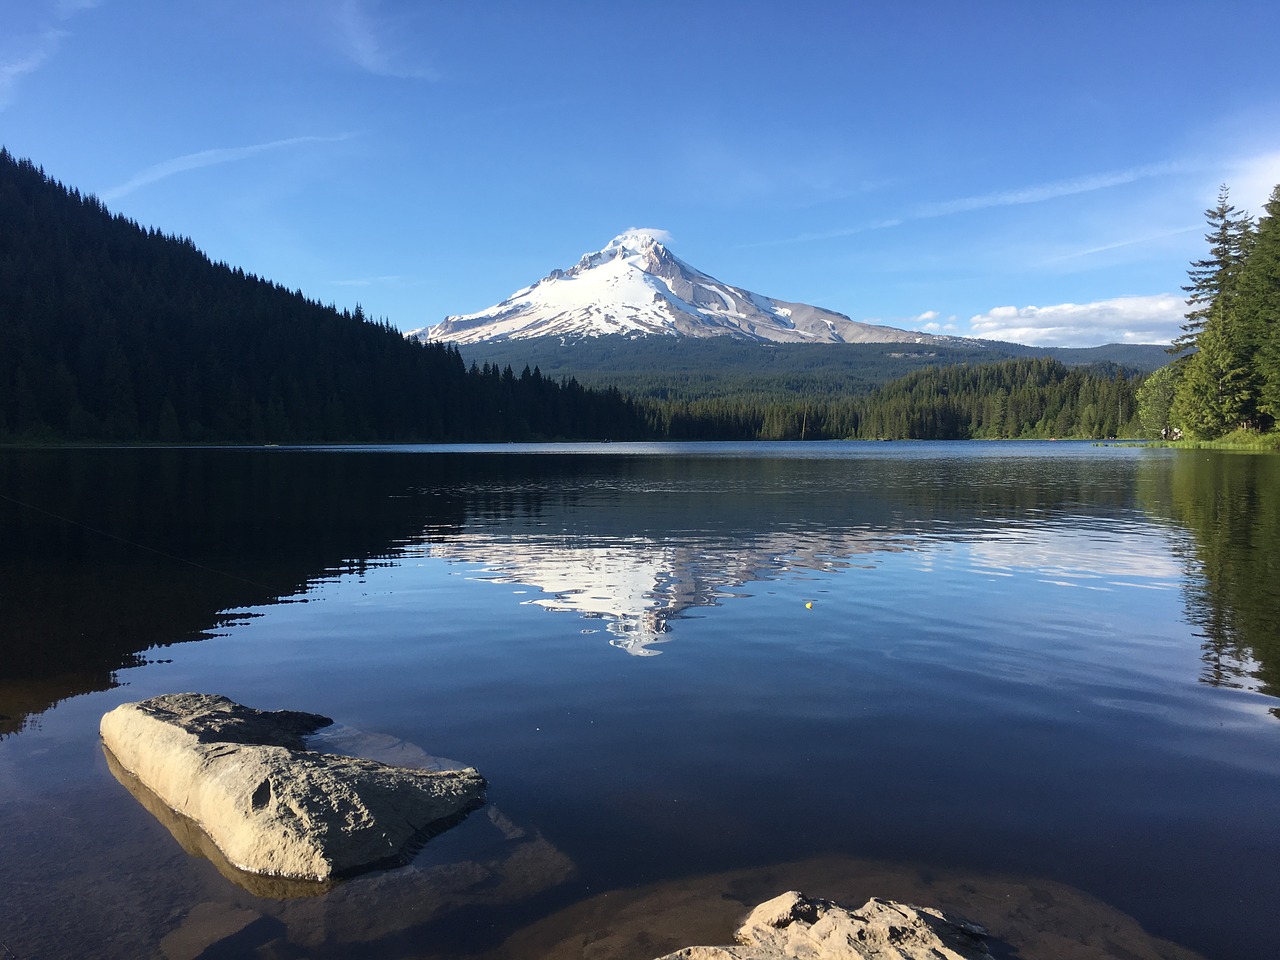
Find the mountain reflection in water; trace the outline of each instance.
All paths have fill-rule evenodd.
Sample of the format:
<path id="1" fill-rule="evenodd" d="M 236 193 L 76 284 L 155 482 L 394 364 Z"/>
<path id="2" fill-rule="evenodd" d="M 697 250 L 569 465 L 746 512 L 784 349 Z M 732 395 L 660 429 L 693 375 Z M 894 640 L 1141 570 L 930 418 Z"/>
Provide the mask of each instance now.
<path id="1" fill-rule="evenodd" d="M 1000 907 L 992 921 L 1027 925 L 1027 943 L 1088 928 L 1139 957 L 1141 931 L 1097 933 L 1104 912 L 1061 912 L 1070 899 L 1062 885 L 1130 914 L 1151 931 L 1215 956 L 1270 957 L 1269 908 L 1280 894 L 1272 801 L 1280 788 L 1280 459 L 1064 443 L 627 445 L 487 449 L 0 450 L 0 863 L 6 864 L 0 936 L 19 955 L 156 956 L 161 937 L 195 934 L 233 908 L 266 956 L 561 956 L 560 944 L 613 942 L 618 957 L 636 954 L 650 906 L 692 896 L 680 922 L 676 905 L 662 923 L 692 932 L 692 920 L 728 895 L 731 913 L 776 885 L 820 882 L 806 892 L 956 896 Z M 263 707 L 320 711 L 358 728 L 474 764 L 489 779 L 493 807 L 431 842 L 405 871 L 367 878 L 274 907 L 189 854 L 111 775 L 96 742 L 101 713 L 124 701 L 188 688 L 222 693 Z M 628 928 L 613 915 L 637 896 Z M 79 902 L 73 930 L 63 904 Z"/>
<path id="2" fill-rule="evenodd" d="M 471 578 L 532 587 L 547 595 L 523 601 L 552 611 L 569 612 L 604 623 L 612 644 L 634 655 L 649 656 L 662 652 L 652 647 L 669 639 L 672 623 L 693 608 L 718 605 L 722 600 L 740 596 L 747 585 L 876 563 L 885 553 L 923 552 L 927 541 L 947 534 L 908 533 L 905 523 L 897 529 L 839 528 L 849 517 L 831 518 L 823 527 L 719 537 L 685 529 L 676 540 L 599 536 L 589 529 L 592 517 L 614 517 L 612 506 L 602 503 L 595 509 L 582 504 L 573 515 L 578 527 L 571 537 L 563 532 L 569 518 L 547 510 L 532 517 L 506 516 L 499 529 L 465 527 L 426 546 L 424 555 L 478 565 Z M 1013 570 L 1033 571 L 1060 582 L 1099 589 L 1121 577 L 1157 589 L 1175 589 L 1181 570 L 1161 544 L 1137 542 L 1120 552 L 1094 532 L 1055 528 L 1049 516 L 1033 531 L 1013 528 L 966 533 L 976 567 L 1001 576 Z"/>
<path id="3" fill-rule="evenodd" d="M 429 545 L 428 556 L 482 565 L 473 578 L 534 587 L 548 596 L 523 601 L 551 611 L 571 613 L 603 622 L 611 644 L 639 657 L 661 653 L 652 646 L 670 639 L 671 622 L 694 607 L 715 606 L 745 585 L 809 571 L 847 568 L 855 555 L 907 549 L 890 537 L 850 532 L 846 536 L 812 537 L 802 543 L 785 535 L 752 537 L 748 542 L 703 540 L 686 533 L 678 544 L 652 539 L 595 539 L 585 533 L 571 541 L 524 529 L 513 520 L 501 534 L 459 532 L 456 538 Z M 542 522 L 554 526 L 554 519 L 542 518 Z"/>
<path id="4" fill-rule="evenodd" d="M 1193 580 L 1186 598 L 1190 618 L 1206 631 L 1205 681 L 1280 691 L 1280 641 L 1272 617 L 1280 602 L 1280 465 L 1275 457 L 1166 457 L 1127 463 L 1098 464 L 1096 457 L 1058 456 L 1050 477 L 1034 457 L 961 457 L 912 455 L 911 445 L 899 445 L 892 456 L 862 457 L 870 445 L 811 444 L 803 457 L 767 455 L 807 445 L 756 445 L 748 469 L 713 445 L 688 445 L 694 458 L 591 451 L 593 455 L 492 452 L 481 454 L 289 450 L 10 450 L 0 454 L 0 636 L 0 737 L 69 695 L 112 687 L 115 671 L 175 642 L 206 638 L 235 621 L 236 611 L 304 595 L 312 582 L 418 554 L 479 566 L 471 577 L 528 586 L 543 593 L 524 602 L 602 622 L 611 643 L 635 655 L 652 655 L 670 635 L 672 621 L 765 581 L 875 562 L 887 554 L 961 542 L 995 575 L 1018 568 L 1086 587 L 1129 576 L 1152 588 L 1172 588 L 1182 573 L 1160 545 L 1131 537 L 1114 550 L 1126 517 L 1154 515 L 1190 537 L 1183 552 Z"/>

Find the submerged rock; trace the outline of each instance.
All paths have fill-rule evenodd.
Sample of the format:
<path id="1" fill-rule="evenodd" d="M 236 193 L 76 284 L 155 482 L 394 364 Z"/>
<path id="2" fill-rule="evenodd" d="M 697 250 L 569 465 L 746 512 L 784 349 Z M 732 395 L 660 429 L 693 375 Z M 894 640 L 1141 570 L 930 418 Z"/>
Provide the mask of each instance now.
<path id="1" fill-rule="evenodd" d="M 252 950 L 251 944 L 269 939 L 283 931 L 282 924 L 255 911 L 231 904 L 203 902 L 191 909 L 178 927 L 160 940 L 160 950 L 166 960 L 201 960 L 213 956 L 244 956 Z"/>
<path id="2" fill-rule="evenodd" d="M 854 911 L 829 901 L 809 898 L 793 890 L 757 906 L 736 933 L 737 945 L 683 948 L 658 960 L 918 960 L 989 960 L 991 955 L 982 941 L 987 933 L 980 927 L 936 910 L 873 898 Z"/>
<path id="3" fill-rule="evenodd" d="M 320 715 L 290 711 L 263 712 L 211 694 L 186 693 L 166 695 L 118 707 L 103 716 L 100 727 L 103 743 L 119 764 L 171 808 L 196 823 L 234 868 L 266 876 L 323 881 L 395 860 L 409 845 L 452 824 L 483 802 L 485 781 L 473 768 L 431 771 L 391 766 L 372 760 L 308 751 L 302 737 L 333 722 Z"/>

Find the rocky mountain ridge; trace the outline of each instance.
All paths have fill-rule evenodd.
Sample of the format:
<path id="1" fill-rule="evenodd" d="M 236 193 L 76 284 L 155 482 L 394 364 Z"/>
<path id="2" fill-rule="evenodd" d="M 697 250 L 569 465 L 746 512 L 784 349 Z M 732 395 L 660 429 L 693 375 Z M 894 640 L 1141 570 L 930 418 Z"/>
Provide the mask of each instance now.
<path id="1" fill-rule="evenodd" d="M 552 337 L 571 339 L 619 334 L 629 337 L 668 336 L 694 338 L 729 337 L 737 340 L 780 343 L 879 343 L 944 344 L 957 339 L 854 321 L 845 315 L 816 306 L 770 298 L 721 281 L 685 263 L 669 251 L 656 231 L 631 230 L 619 235 L 599 251 L 586 254 L 568 270 L 557 270 L 490 308 L 471 314 L 450 316 L 437 325 L 417 329 L 406 335 L 425 341 L 470 344 Z"/>

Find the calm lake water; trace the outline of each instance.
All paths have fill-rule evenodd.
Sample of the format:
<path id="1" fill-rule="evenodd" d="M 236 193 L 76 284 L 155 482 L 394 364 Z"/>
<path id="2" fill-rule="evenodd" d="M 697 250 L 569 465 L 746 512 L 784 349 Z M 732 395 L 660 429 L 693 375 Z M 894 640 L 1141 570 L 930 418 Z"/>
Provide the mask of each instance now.
<path id="1" fill-rule="evenodd" d="M 1056 443 L 940 443 L 0 451 L 0 941 L 14 957 L 502 957 L 649 958 L 690 942 L 725 942 L 746 906 L 790 888 L 839 899 L 882 894 L 951 906 L 991 926 L 1008 956 L 1067 955 L 1051 946 L 1081 939 L 1099 956 L 1273 957 L 1280 874 L 1280 457 Z M 334 716 L 347 745 L 396 760 L 424 753 L 473 763 L 490 781 L 489 806 L 430 843 L 407 865 L 294 900 L 237 885 L 181 843 L 112 773 L 97 741 L 99 716 L 119 703 L 187 689 L 221 693 L 260 709 L 296 708 Z"/>

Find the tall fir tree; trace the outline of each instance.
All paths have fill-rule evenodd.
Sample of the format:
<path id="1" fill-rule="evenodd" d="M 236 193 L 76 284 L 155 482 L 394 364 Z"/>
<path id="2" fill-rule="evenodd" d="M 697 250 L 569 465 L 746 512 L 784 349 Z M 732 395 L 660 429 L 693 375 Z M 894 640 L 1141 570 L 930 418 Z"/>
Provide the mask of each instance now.
<path id="1" fill-rule="evenodd" d="M 1197 353 L 1176 364 L 1181 367 L 1170 417 L 1185 432 L 1198 439 L 1214 439 L 1239 427 L 1249 425 L 1256 410 L 1256 391 L 1247 349 L 1240 328 L 1228 318 L 1213 316 L 1197 338 Z"/>
<path id="2" fill-rule="evenodd" d="M 1254 354 L 1259 393 L 1257 406 L 1266 426 L 1274 426 L 1280 419 L 1280 184 L 1272 190 L 1256 229 L 1254 241 L 1239 279 L 1237 311 L 1239 320 Z"/>
<path id="3" fill-rule="evenodd" d="M 1183 288 L 1188 294 L 1188 311 L 1182 334 L 1174 340 L 1169 352 L 1178 353 L 1194 347 L 1196 352 L 1177 361 L 1174 374 L 1177 380 L 1171 415 L 1174 424 L 1196 438 L 1211 439 L 1238 428 L 1260 426 L 1260 376 L 1256 361 L 1257 345 L 1250 328 L 1242 323 L 1239 309 L 1241 278 L 1255 241 L 1253 220 L 1230 204 L 1228 187 L 1221 186 L 1216 206 L 1204 211 L 1211 230 L 1204 237 L 1210 245 L 1210 257 L 1193 262 L 1188 272 L 1191 283 Z"/>
<path id="4" fill-rule="evenodd" d="M 1229 310 L 1243 266 L 1252 242 L 1252 222 L 1246 213 L 1238 210 L 1229 202 L 1229 188 L 1225 184 L 1220 187 L 1216 206 L 1205 210 L 1205 216 L 1210 228 L 1204 239 L 1210 244 L 1210 257 L 1193 262 L 1188 272 L 1190 283 L 1182 288 L 1188 295 L 1187 301 L 1189 306 L 1182 334 L 1175 338 L 1170 349 L 1170 353 L 1182 353 L 1197 345 L 1197 338 L 1216 311 L 1223 312 Z"/>

